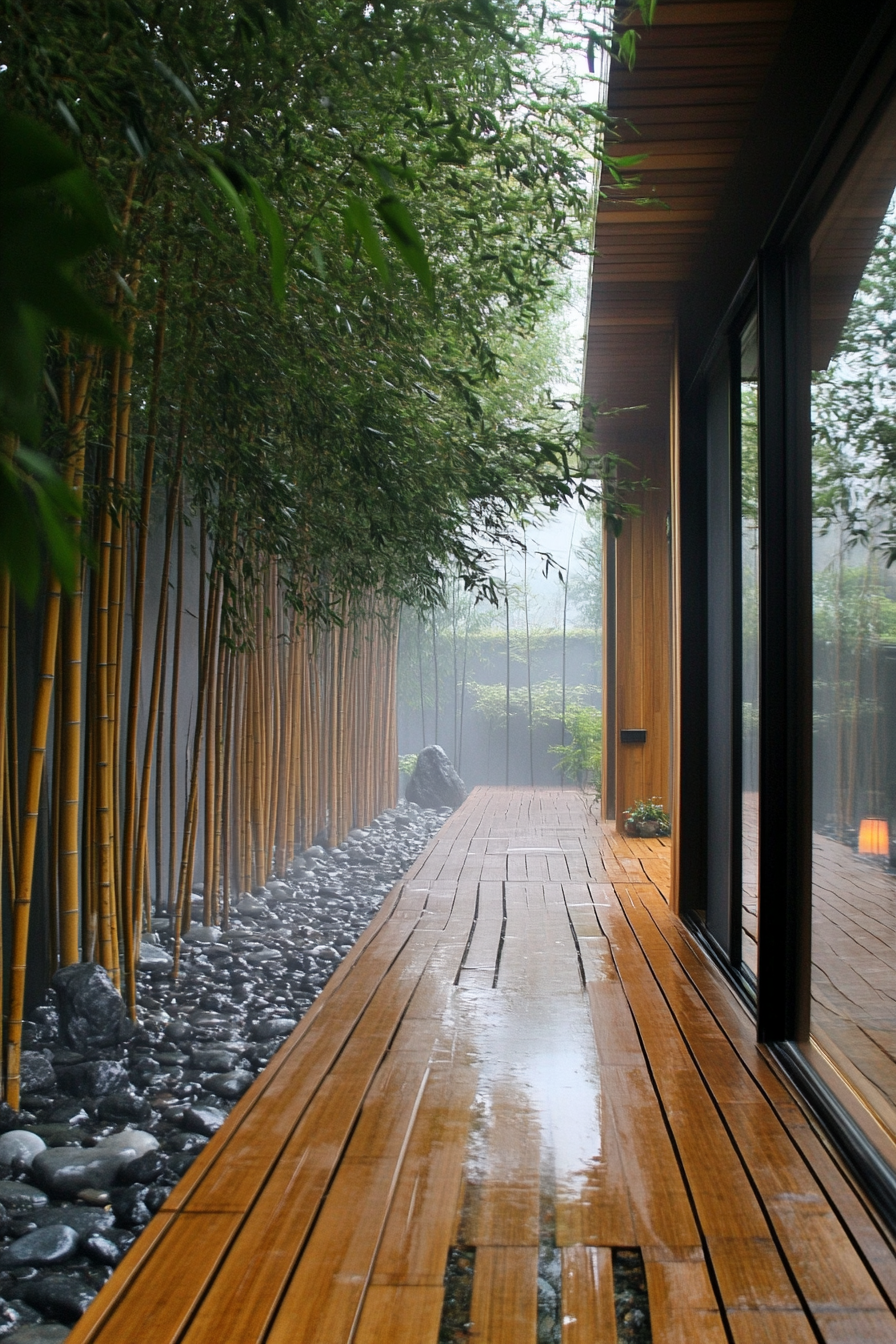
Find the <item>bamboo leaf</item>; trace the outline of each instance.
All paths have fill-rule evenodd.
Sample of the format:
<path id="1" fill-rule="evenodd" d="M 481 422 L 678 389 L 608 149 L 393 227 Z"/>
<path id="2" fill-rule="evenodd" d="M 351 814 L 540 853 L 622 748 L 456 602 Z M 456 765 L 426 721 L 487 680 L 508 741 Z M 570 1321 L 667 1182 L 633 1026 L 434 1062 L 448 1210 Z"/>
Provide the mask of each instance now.
<path id="1" fill-rule="evenodd" d="M 434 283 L 422 238 L 403 202 L 392 193 L 381 198 L 376 204 L 376 209 L 392 242 L 405 264 L 418 280 L 425 294 L 434 304 L 435 298 Z"/>
<path id="2" fill-rule="evenodd" d="M 256 239 L 252 229 L 245 203 L 228 177 L 218 166 L 207 159 L 205 165 L 210 179 L 217 187 L 233 211 L 235 216 L 242 236 L 249 251 L 255 256 L 257 249 Z"/>
<path id="3" fill-rule="evenodd" d="M 40 554 L 34 521 L 16 475 L 8 459 L 0 458 L 0 564 L 7 568 L 18 594 L 27 605 L 33 606 L 40 582 Z"/>
<path id="4" fill-rule="evenodd" d="M 42 526 L 42 536 L 48 552 L 52 568 L 57 577 L 64 592 L 69 595 L 74 590 L 78 561 L 78 549 L 70 529 L 64 525 L 56 511 L 54 504 L 44 489 L 38 485 L 32 490 Z"/>
<path id="5" fill-rule="evenodd" d="M 161 60 L 154 58 L 153 63 L 155 67 L 180 95 L 188 105 L 196 111 L 200 110 L 196 97 L 183 80 Z"/>
<path id="6" fill-rule="evenodd" d="M 262 191 L 256 179 L 246 173 L 246 178 L 252 194 L 254 205 L 269 245 L 272 292 L 276 303 L 280 305 L 284 304 L 286 293 L 286 246 L 283 228 L 278 212 Z"/>
<path id="7" fill-rule="evenodd" d="M 371 262 L 386 285 L 391 284 L 391 271 L 379 235 L 366 204 L 359 196 L 351 195 L 344 212 L 345 232 L 350 244 L 356 236 L 360 240 Z"/>

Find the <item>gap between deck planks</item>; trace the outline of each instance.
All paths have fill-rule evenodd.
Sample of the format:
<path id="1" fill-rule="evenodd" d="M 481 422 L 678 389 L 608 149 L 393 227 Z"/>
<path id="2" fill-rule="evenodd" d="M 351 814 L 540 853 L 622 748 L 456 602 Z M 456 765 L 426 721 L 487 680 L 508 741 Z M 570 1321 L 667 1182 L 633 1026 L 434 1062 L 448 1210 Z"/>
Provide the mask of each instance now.
<path id="1" fill-rule="evenodd" d="M 746 1013 L 667 907 L 669 848 L 661 842 L 630 840 L 598 825 L 572 790 L 477 789 L 448 821 L 393 894 L 284 1047 L 237 1106 L 68 1338 L 75 1344 L 329 1344 L 437 1344 L 446 1264 L 452 1245 L 476 1248 L 469 1337 L 483 1344 L 536 1344 L 539 1252 L 560 1248 L 562 1344 L 616 1344 L 611 1248 L 638 1247 L 643 1254 L 654 1344 L 753 1344 L 758 1341 L 896 1344 L 896 1263 L 891 1246 L 757 1045 Z"/>

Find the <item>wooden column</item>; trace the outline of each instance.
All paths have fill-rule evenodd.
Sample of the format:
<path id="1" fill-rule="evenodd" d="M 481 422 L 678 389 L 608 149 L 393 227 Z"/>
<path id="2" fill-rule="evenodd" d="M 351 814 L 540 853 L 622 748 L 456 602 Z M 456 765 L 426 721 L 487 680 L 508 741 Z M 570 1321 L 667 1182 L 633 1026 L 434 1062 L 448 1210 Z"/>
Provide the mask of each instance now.
<path id="1" fill-rule="evenodd" d="M 668 438 L 644 446 L 634 465 L 651 483 L 641 497 L 642 513 L 626 520 L 616 544 L 616 670 L 616 785 L 615 790 L 617 830 L 624 829 L 624 811 L 637 800 L 659 797 L 667 810 L 670 805 L 669 788 L 671 624 L 669 554 L 670 499 Z M 626 730 L 646 730 L 646 741 L 636 744 L 625 742 Z"/>

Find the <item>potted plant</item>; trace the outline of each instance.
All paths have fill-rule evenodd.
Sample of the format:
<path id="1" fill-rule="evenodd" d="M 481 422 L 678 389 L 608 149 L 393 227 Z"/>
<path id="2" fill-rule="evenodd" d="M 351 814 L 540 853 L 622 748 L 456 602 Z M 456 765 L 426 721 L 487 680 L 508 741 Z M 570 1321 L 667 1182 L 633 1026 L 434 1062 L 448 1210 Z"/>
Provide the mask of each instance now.
<path id="1" fill-rule="evenodd" d="M 626 818 L 624 829 L 626 834 L 646 838 L 671 835 L 671 825 L 669 816 L 662 806 L 662 800 L 658 797 L 653 797 L 648 800 L 636 800 L 632 808 L 625 810 L 623 814 Z"/>

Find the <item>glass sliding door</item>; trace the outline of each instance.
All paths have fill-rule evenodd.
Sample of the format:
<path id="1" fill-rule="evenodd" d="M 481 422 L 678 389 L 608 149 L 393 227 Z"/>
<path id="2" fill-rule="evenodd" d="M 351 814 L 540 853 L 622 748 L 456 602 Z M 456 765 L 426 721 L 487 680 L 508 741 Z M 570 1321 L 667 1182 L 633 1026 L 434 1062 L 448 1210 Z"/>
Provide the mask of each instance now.
<path id="1" fill-rule="evenodd" d="M 755 976 L 757 968 L 759 771 L 759 519 L 758 368 L 757 323 L 755 313 L 742 330 L 739 342 L 739 384 L 737 438 L 739 449 L 738 521 L 740 546 L 739 617 L 740 762 L 741 824 L 739 863 L 739 893 L 742 931 L 741 954 L 742 964 Z"/>
<path id="2" fill-rule="evenodd" d="M 811 1033 L 815 1049 L 851 1106 L 859 1099 L 876 1144 L 896 1144 L 896 688 L 896 170 L 896 115 L 891 109 L 866 146 L 812 238 L 810 253 L 813 581 L 813 803 Z"/>

